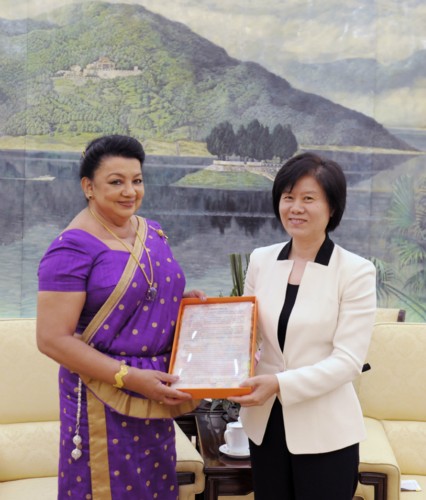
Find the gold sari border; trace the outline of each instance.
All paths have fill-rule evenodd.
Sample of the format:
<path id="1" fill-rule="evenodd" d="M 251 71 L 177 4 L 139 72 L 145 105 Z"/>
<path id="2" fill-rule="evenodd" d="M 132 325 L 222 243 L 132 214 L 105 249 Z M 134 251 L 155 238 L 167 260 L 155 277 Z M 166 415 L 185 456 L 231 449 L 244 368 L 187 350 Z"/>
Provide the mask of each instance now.
<path id="1" fill-rule="evenodd" d="M 89 428 L 90 464 L 91 475 L 92 497 L 93 500 L 112 500 L 111 494 L 109 470 L 108 446 L 105 413 L 105 407 L 93 394 L 87 391 L 88 419 Z"/>
<path id="2" fill-rule="evenodd" d="M 111 294 L 88 325 L 80 337 L 85 343 L 89 344 L 93 337 L 101 326 L 110 315 L 127 290 L 138 266 L 130 254 L 128 261 L 121 277 L 117 285 Z M 138 216 L 138 228 L 143 227 L 143 234 L 141 238 L 135 238 L 134 251 L 140 261 L 144 248 L 144 244 L 147 235 L 148 227 L 145 219 Z"/>
<path id="3" fill-rule="evenodd" d="M 106 383 L 87 377 L 81 376 L 82 380 L 91 393 L 103 403 L 123 415 L 138 418 L 175 418 L 180 415 L 191 412 L 200 404 L 200 400 L 189 400 L 175 406 L 171 406 L 159 403 L 152 400 L 139 398 L 131 395 Z"/>

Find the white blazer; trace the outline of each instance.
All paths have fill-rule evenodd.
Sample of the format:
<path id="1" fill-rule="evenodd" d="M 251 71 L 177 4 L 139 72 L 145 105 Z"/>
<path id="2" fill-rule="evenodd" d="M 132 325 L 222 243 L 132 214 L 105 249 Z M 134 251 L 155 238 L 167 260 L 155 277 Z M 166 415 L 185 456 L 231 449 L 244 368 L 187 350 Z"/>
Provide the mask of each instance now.
<path id="1" fill-rule="evenodd" d="M 255 374 L 276 374 L 279 382 L 279 398 L 282 405 L 288 450 L 294 454 L 322 453 L 340 449 L 363 440 L 365 436 L 362 412 L 352 382 L 361 372 L 367 353 L 374 323 L 376 304 L 375 267 L 371 262 L 336 245 L 327 237 L 319 252 L 315 262 L 308 262 L 301 281 L 295 303 L 289 319 L 283 352 L 280 348 L 277 333 L 279 318 L 284 302 L 287 285 L 293 262 L 287 259 L 291 245 L 282 243 L 255 249 L 251 255 L 246 277 L 244 295 L 257 297 L 258 307 L 258 336 L 261 351 Z M 269 416 L 276 396 L 272 396 L 261 406 L 241 408 L 240 414 L 245 430 L 252 441 L 258 445 L 262 442 Z"/>

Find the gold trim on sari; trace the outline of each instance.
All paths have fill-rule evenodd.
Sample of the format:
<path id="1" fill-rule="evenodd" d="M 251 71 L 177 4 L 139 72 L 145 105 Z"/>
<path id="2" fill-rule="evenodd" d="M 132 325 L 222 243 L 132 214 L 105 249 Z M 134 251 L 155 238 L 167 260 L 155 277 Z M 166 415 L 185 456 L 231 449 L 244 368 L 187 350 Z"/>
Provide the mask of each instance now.
<path id="1" fill-rule="evenodd" d="M 95 335 L 100 327 L 113 312 L 130 285 L 138 266 L 134 259 L 129 255 L 128 261 L 121 277 L 114 290 L 90 322 L 80 337 L 85 343 L 89 344 L 94 335 Z M 143 233 L 140 239 L 136 237 L 133 249 L 139 260 L 141 259 L 144 248 L 143 244 L 146 239 L 148 228 L 146 221 L 142 217 L 137 217 L 138 221 L 138 231 L 143 227 Z"/>
<path id="2" fill-rule="evenodd" d="M 92 486 L 92 498 L 95 500 L 99 499 L 106 500 L 111 500 L 111 494 L 109 468 L 105 464 L 109 464 L 108 453 L 108 448 L 107 433 L 105 417 L 105 405 L 100 401 L 89 391 L 87 391 L 88 422 L 89 428 L 90 464 L 90 470 Z"/>

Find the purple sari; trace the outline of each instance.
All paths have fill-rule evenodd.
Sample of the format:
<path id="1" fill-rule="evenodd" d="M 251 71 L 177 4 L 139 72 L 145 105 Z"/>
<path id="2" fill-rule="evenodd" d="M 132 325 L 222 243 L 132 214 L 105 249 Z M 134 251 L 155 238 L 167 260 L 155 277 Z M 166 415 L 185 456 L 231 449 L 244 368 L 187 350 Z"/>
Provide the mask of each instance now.
<path id="1" fill-rule="evenodd" d="M 154 301 L 145 300 L 148 284 L 138 265 L 127 252 L 112 250 L 97 238 L 82 230 L 74 229 L 66 231 L 53 241 L 40 263 L 39 272 L 39 291 L 84 291 L 88 294 L 78 325 L 76 335 L 96 349 L 131 366 L 145 369 L 168 370 L 177 314 L 185 285 L 185 279 L 181 268 L 175 260 L 158 223 L 139 218 L 139 229 L 151 258 L 157 295 Z M 76 427 L 79 375 L 61 366 L 59 374 L 61 431 L 60 436 L 59 499 L 71 498 L 101 500 L 146 499 L 174 500 L 178 498 L 174 425 L 171 417 L 190 411 L 197 403 L 191 402 L 175 407 L 160 405 L 137 394 L 82 376 L 80 434 L 82 456 L 76 460 L 71 455 Z M 149 277 L 149 265 L 142 243 L 136 239 L 134 250 Z"/>

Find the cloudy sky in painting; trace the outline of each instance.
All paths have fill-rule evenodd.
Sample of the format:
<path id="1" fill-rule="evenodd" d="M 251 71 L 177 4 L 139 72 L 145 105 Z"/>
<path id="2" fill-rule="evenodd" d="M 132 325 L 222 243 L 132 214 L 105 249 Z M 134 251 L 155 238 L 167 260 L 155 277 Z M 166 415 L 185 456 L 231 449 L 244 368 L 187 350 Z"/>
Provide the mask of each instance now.
<path id="1" fill-rule="evenodd" d="M 385 65 L 409 57 L 417 51 L 426 49 L 426 0 L 326 0 L 109 0 L 109 3 L 123 3 L 138 4 L 173 21 L 178 21 L 186 25 L 196 33 L 225 49 L 229 55 L 243 61 L 257 62 L 272 72 L 285 78 L 289 78 L 286 61 L 296 61 L 306 63 L 328 62 L 350 58 L 372 58 Z M 303 82 L 298 81 L 296 86 L 308 91 L 317 91 L 336 102 L 375 117 L 381 122 L 392 125 L 423 127 L 426 110 L 426 84 L 422 82 L 407 82 L 407 86 L 379 95 L 355 94 L 353 89 L 327 93 L 327 89 L 304 88 Z M 72 3 L 82 3 L 77 0 L 0 0 L 0 18 L 27 18 Z"/>
<path id="2" fill-rule="evenodd" d="M 108 0 L 112 3 L 124 3 L 139 4 L 170 19 L 184 23 L 197 33 L 227 50 L 230 55 L 239 59 L 257 61 L 276 73 L 283 58 L 297 59 L 302 62 L 316 62 L 327 61 L 348 57 L 373 57 L 384 63 L 407 57 L 417 50 L 426 48 L 426 33 L 424 28 L 426 17 L 426 2 L 420 0 L 324 0 Z M 45 12 L 59 6 L 78 2 L 74 0 L 0 0 L 0 17 L 13 18 L 22 18 Z"/>

